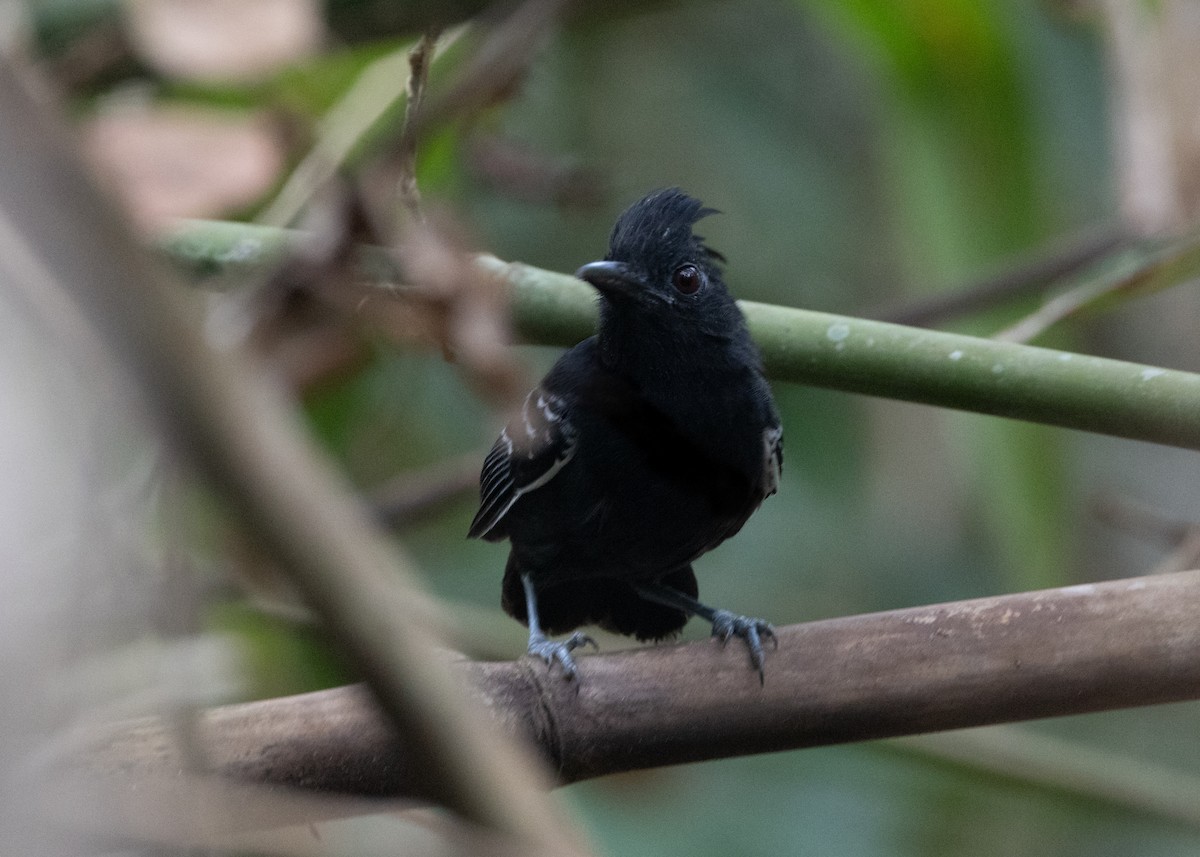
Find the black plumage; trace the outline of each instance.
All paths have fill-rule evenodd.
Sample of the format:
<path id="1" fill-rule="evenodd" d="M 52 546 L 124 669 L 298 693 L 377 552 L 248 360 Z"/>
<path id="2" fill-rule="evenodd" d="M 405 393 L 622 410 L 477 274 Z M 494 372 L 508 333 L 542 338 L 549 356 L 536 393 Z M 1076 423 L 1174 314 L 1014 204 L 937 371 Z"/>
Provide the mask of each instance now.
<path id="1" fill-rule="evenodd" d="M 714 635 L 744 637 L 761 677 L 763 658 L 760 638 L 772 635 L 769 623 L 701 605 L 691 562 L 735 533 L 777 485 L 782 465 L 782 433 L 778 414 L 741 312 L 725 287 L 719 265 L 724 259 L 693 233 L 693 223 L 714 211 L 675 188 L 652 193 L 626 210 L 615 224 L 605 261 L 587 264 L 576 273 L 600 292 L 599 332 L 563 355 L 503 431 L 485 461 L 481 477 L 481 503 L 468 535 L 494 541 L 508 538 L 512 546 L 501 591 L 504 610 L 530 627 L 529 651 L 574 673 L 573 649 L 591 640 L 579 632 L 559 643 L 545 638 L 591 624 L 640 639 L 660 639 L 678 632 L 693 613 L 712 622 Z"/>

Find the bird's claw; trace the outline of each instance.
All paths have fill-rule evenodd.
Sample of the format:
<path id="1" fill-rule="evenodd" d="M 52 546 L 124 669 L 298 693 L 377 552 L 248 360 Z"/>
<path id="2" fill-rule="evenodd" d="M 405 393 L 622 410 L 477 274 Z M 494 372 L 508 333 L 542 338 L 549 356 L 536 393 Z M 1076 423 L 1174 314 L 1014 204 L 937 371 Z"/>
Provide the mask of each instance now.
<path id="1" fill-rule="evenodd" d="M 598 644 L 589 636 L 581 632 L 576 632 L 564 641 L 552 641 L 541 635 L 531 636 L 527 647 L 528 654 L 543 659 L 548 667 L 552 667 L 554 662 L 558 662 L 566 679 L 573 679 L 577 673 L 577 667 L 571 652 L 585 645 L 589 645 L 598 650 Z"/>
<path id="2" fill-rule="evenodd" d="M 762 639 L 770 639 L 777 650 L 778 641 L 772 624 L 763 620 L 732 613 L 727 610 L 717 610 L 712 623 L 712 635 L 720 638 L 723 645 L 733 636 L 738 636 L 746 641 L 752 663 L 760 676 L 760 684 L 764 682 L 764 667 L 765 657 L 762 645 Z"/>

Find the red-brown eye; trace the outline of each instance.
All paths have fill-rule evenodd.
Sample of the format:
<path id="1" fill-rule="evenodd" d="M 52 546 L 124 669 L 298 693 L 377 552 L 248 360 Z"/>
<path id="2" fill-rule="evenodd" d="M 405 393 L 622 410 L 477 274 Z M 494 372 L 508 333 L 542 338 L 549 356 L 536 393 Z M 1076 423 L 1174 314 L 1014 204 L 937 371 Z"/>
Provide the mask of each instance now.
<path id="1" fill-rule="evenodd" d="M 702 285 L 703 277 L 698 268 L 691 264 L 685 264 L 674 270 L 672 281 L 676 290 L 682 294 L 689 295 L 696 293 Z"/>

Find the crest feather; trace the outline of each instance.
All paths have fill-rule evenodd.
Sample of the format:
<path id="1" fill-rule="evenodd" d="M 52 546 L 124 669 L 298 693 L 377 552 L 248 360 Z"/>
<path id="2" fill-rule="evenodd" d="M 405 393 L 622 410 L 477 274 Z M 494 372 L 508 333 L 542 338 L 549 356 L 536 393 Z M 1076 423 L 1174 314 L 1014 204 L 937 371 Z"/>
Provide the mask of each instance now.
<path id="1" fill-rule="evenodd" d="M 644 260 L 665 255 L 673 257 L 684 255 L 688 252 L 699 252 L 719 261 L 725 261 L 723 256 L 705 245 L 702 237 L 694 234 L 691 227 L 701 219 L 719 212 L 715 209 L 704 206 L 700 200 L 690 196 L 677 187 L 656 190 L 632 205 L 618 218 L 611 235 L 609 251 L 605 259 L 620 261 Z"/>

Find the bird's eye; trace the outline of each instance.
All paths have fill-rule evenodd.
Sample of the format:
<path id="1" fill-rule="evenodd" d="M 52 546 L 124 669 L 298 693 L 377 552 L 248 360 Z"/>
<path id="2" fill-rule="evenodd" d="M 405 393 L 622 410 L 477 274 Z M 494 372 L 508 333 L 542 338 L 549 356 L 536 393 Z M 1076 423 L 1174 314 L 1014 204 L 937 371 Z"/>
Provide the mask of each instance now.
<path id="1" fill-rule="evenodd" d="M 699 269 L 693 264 L 684 264 L 676 269 L 673 274 L 672 281 L 676 290 L 682 294 L 689 295 L 696 293 L 701 287 L 703 280 L 703 276 Z"/>

